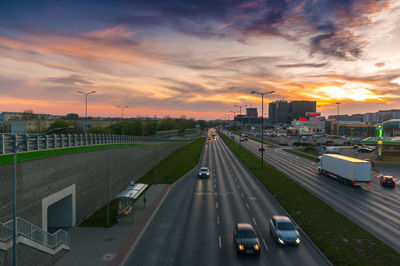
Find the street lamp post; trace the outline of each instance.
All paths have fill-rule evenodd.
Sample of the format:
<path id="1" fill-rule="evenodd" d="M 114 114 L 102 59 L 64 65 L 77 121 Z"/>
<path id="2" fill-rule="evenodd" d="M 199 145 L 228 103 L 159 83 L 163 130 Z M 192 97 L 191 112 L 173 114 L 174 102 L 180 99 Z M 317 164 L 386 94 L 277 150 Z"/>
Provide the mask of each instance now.
<path id="1" fill-rule="evenodd" d="M 76 91 L 79 93 L 85 95 L 85 125 L 86 123 L 85 127 L 86 125 L 85 132 L 86 132 L 88 127 L 87 120 L 87 109 L 88 95 L 91 94 L 95 93 L 96 91 L 87 92 L 81 91 Z"/>
<path id="2" fill-rule="evenodd" d="M 13 220 L 12 224 L 13 228 L 13 266 L 17 266 L 17 254 L 16 243 L 17 233 L 16 214 L 16 210 L 17 206 L 16 202 L 17 186 L 17 154 L 18 148 L 22 143 L 23 145 L 24 141 L 18 143 L 18 139 L 17 134 L 14 135 L 13 164 L 13 169 L 12 192 L 12 202 L 13 200 L 12 209 L 12 214 Z M 71 127 L 65 127 L 63 128 L 55 128 L 47 132 L 41 134 L 37 134 L 30 136 L 25 137 L 25 141 L 27 146 L 29 145 L 28 143 L 28 139 L 51 134 L 52 134 Z"/>
<path id="3" fill-rule="evenodd" d="M 258 92 L 254 90 L 250 93 L 254 94 L 258 94 L 262 96 L 262 115 L 261 132 L 261 147 L 260 151 L 261 155 L 261 168 L 263 168 L 263 156 L 264 152 L 263 143 L 263 134 L 264 136 L 263 129 L 263 100 L 264 94 L 271 94 L 275 92 L 276 91 L 262 92 Z"/>
<path id="4" fill-rule="evenodd" d="M 120 106 L 116 106 L 116 107 L 121 109 L 121 118 L 123 122 L 124 116 L 124 109 L 128 108 L 130 106 L 127 105 L 122 107 Z M 124 135 L 124 127 L 122 127 L 122 135 Z"/>
<path id="5" fill-rule="evenodd" d="M 239 141 L 240 147 L 241 149 L 241 138 L 242 126 L 242 122 L 239 123 L 240 125 L 239 135 L 240 133 L 239 137 Z M 247 107 L 247 105 L 234 105 L 234 107 L 239 107 L 239 112 L 241 117 L 241 108 L 243 107 Z"/>

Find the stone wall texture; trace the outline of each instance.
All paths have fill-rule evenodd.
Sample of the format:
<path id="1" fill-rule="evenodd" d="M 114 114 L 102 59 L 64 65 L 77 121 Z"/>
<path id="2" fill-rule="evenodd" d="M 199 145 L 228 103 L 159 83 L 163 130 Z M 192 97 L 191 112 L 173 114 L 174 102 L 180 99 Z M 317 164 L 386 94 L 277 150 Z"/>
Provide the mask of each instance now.
<path id="1" fill-rule="evenodd" d="M 106 203 L 107 152 L 106 150 L 101 150 L 65 155 L 17 163 L 17 216 L 32 223 L 41 228 L 42 224 L 42 199 L 71 185 L 76 184 L 76 225 L 88 217 Z M 177 149 L 186 144 L 160 144 L 158 145 L 151 145 L 110 149 L 110 195 L 111 199 L 128 186 L 131 180 L 136 181 L 150 170 L 159 162 L 164 159 Z M 13 165 L 0 165 L 0 222 L 6 222 L 12 218 L 12 187 Z M 31 257 L 36 258 L 39 251 L 30 248 L 21 252 L 28 253 L 23 257 Z M 6 253 L 0 251 L 0 266 L 6 259 Z M 18 250 L 26 246 L 19 244 Z"/>

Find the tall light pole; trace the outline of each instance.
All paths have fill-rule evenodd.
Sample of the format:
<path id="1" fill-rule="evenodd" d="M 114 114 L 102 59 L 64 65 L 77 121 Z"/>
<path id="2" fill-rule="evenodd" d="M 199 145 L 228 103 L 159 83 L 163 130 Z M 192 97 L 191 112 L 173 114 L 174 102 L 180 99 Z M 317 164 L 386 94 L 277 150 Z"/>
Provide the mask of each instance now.
<path id="1" fill-rule="evenodd" d="M 123 122 L 124 116 L 124 109 L 128 108 L 130 106 L 127 105 L 123 107 L 119 106 L 115 106 L 118 108 L 120 108 L 122 113 L 121 114 L 121 118 Z M 124 135 L 124 127 L 122 127 L 122 135 Z"/>
<path id="2" fill-rule="evenodd" d="M 239 132 L 240 134 L 239 139 L 240 149 L 241 147 L 241 136 L 242 124 L 240 121 L 240 128 Z M 234 107 L 239 107 L 239 112 L 241 117 L 241 108 L 243 107 L 247 107 L 247 105 L 234 105 Z"/>
<path id="3" fill-rule="evenodd" d="M 88 127 L 87 120 L 87 109 L 88 95 L 91 94 L 95 93 L 96 91 L 87 92 L 81 91 L 76 91 L 79 93 L 85 95 L 85 122 L 86 126 L 85 131 L 86 132 Z"/>
<path id="4" fill-rule="evenodd" d="M 263 156 L 264 152 L 263 143 L 263 111 L 263 100 L 264 94 L 271 94 L 275 92 L 276 91 L 262 92 L 258 92 L 254 90 L 250 93 L 253 94 L 258 94 L 262 96 L 262 115 L 261 132 L 261 147 L 260 151 L 261 155 L 261 168 L 263 168 Z"/>
<path id="5" fill-rule="evenodd" d="M 121 106 L 117 106 L 115 107 L 120 108 L 122 113 L 121 114 L 121 118 L 124 119 L 124 109 L 128 108 L 130 106 L 128 105 L 122 107 Z"/>

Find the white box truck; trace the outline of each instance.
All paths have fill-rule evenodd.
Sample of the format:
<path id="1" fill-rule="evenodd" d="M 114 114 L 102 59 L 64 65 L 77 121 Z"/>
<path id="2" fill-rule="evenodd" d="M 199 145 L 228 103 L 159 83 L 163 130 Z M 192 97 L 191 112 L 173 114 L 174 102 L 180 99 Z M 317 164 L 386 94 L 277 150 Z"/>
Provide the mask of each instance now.
<path id="1" fill-rule="evenodd" d="M 318 170 L 320 174 L 332 177 L 333 178 L 342 183 L 347 184 L 354 186 L 369 186 L 371 181 L 371 164 L 367 161 L 345 156 L 336 154 L 324 154 L 319 157 L 318 166 Z"/>

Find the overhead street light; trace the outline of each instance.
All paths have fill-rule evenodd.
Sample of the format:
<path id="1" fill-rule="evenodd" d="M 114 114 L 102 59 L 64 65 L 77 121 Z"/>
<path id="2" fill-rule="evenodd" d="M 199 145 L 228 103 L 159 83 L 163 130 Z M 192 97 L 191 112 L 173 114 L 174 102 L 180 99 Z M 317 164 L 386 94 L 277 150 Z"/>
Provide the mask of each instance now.
<path id="1" fill-rule="evenodd" d="M 88 95 L 91 94 L 96 93 L 96 91 L 87 92 L 81 91 L 76 91 L 79 93 L 85 95 L 85 122 L 86 126 L 85 131 L 86 132 L 88 127 L 87 120 L 87 109 Z"/>
<path id="2" fill-rule="evenodd" d="M 13 266 L 17 266 L 17 254 L 16 243 L 17 235 L 16 214 L 16 210 L 17 206 L 16 202 L 17 186 L 17 155 L 18 147 L 25 142 L 27 146 L 28 144 L 28 140 L 31 138 L 53 134 L 69 128 L 74 128 L 74 126 L 67 126 L 69 127 L 59 128 L 55 128 L 49 131 L 44 133 L 27 136 L 26 136 L 22 142 L 18 143 L 18 139 L 17 134 L 14 135 L 13 164 L 13 169 L 12 192 L 12 214 L 13 220 L 12 224 L 13 230 Z"/>
<path id="3" fill-rule="evenodd" d="M 121 109 L 122 113 L 121 116 L 123 120 L 124 118 L 124 109 L 128 108 L 130 106 L 128 105 L 122 107 L 120 106 L 116 106 L 116 107 Z"/>
<path id="4" fill-rule="evenodd" d="M 275 92 L 276 91 L 262 92 L 258 92 L 254 90 L 250 93 L 253 94 L 258 94 L 262 96 L 262 115 L 261 132 L 261 146 L 260 150 L 261 156 L 261 168 L 263 168 L 263 156 L 264 152 L 263 141 L 263 134 L 264 136 L 263 127 L 263 100 L 264 94 L 271 94 Z"/>

